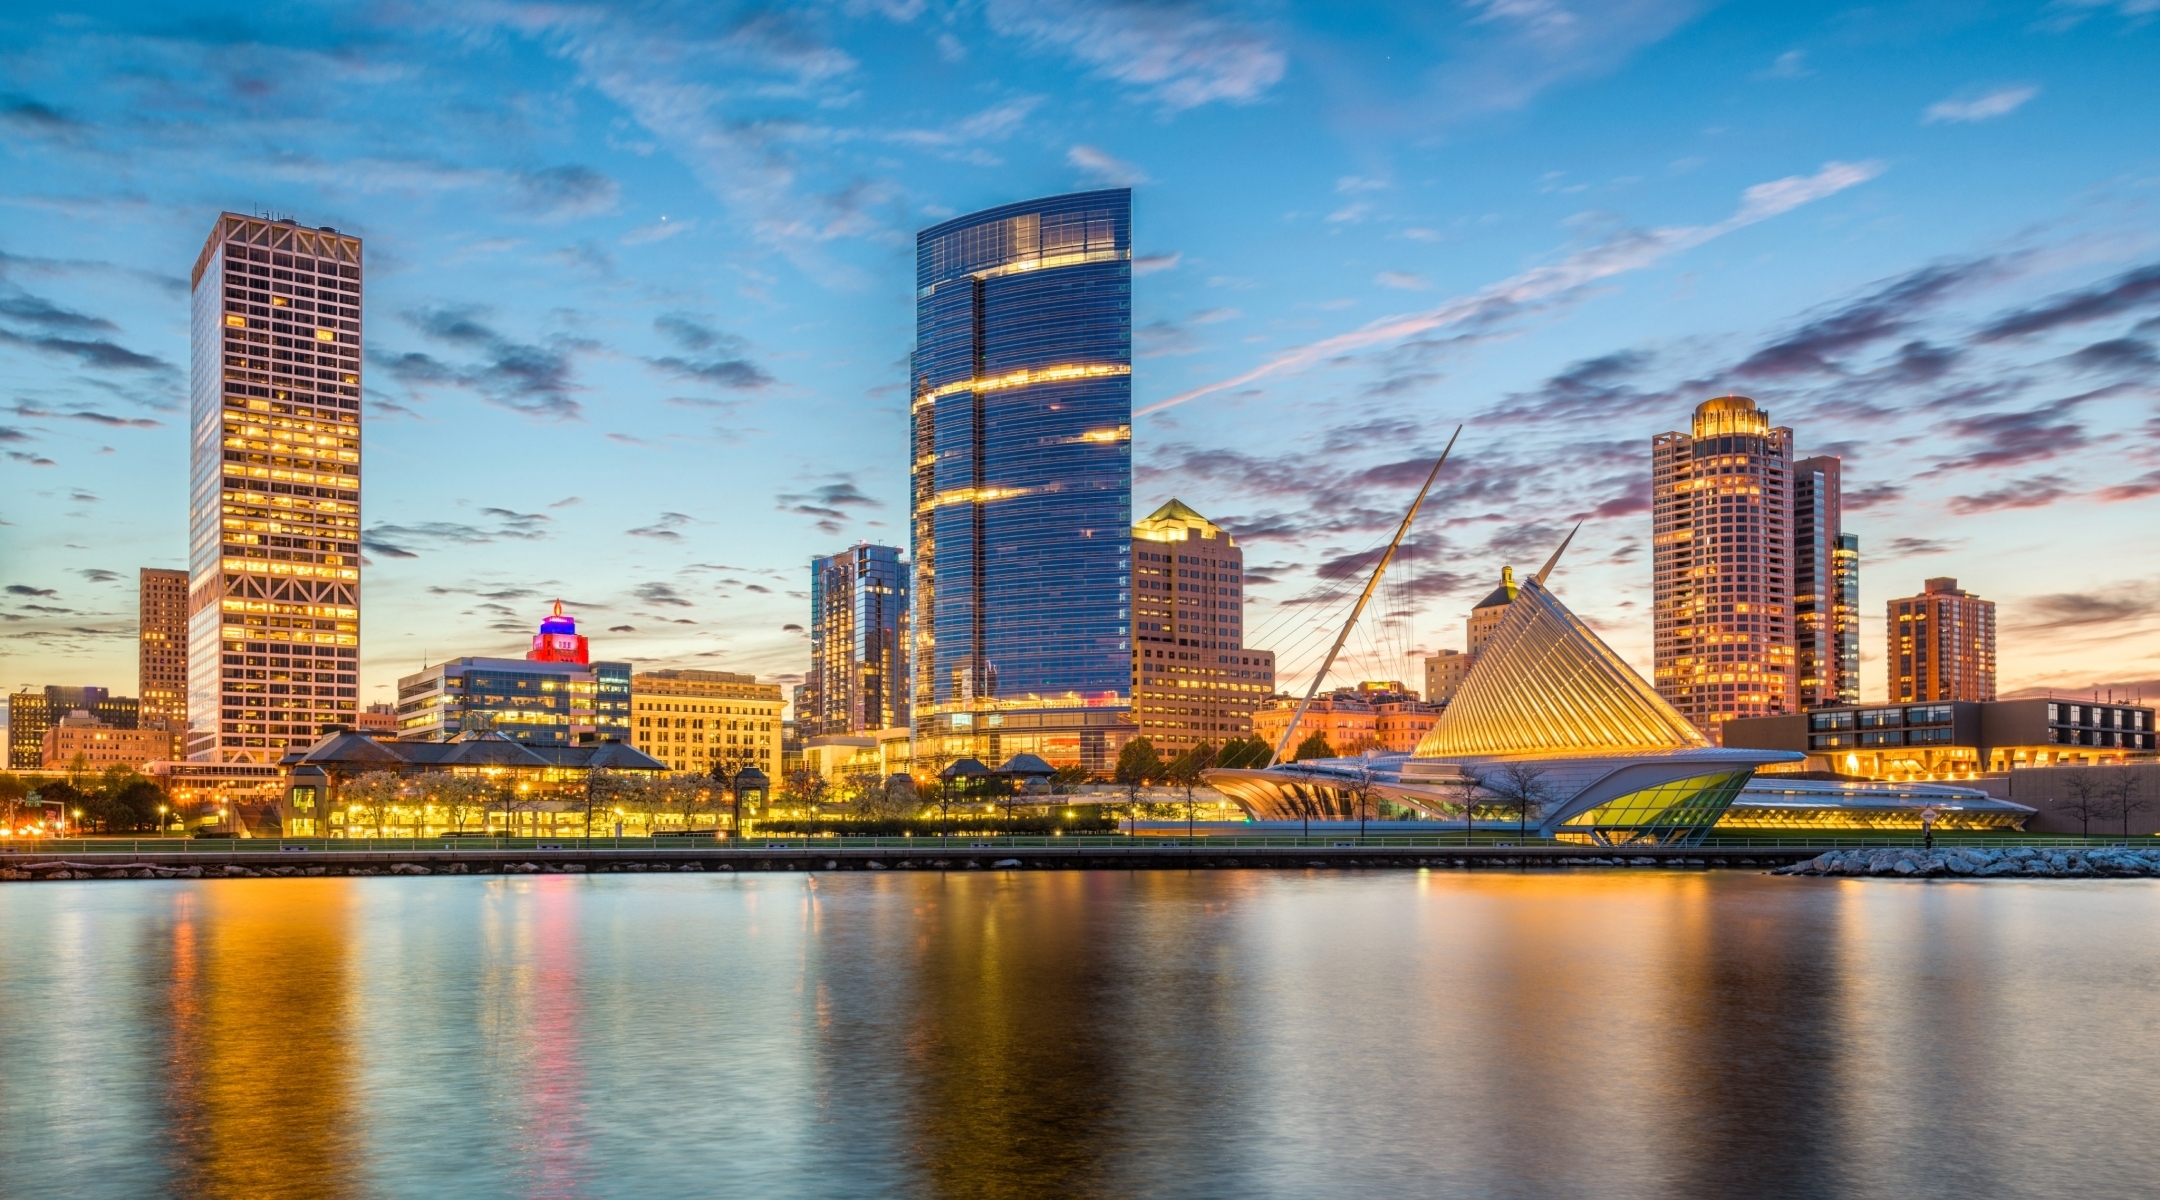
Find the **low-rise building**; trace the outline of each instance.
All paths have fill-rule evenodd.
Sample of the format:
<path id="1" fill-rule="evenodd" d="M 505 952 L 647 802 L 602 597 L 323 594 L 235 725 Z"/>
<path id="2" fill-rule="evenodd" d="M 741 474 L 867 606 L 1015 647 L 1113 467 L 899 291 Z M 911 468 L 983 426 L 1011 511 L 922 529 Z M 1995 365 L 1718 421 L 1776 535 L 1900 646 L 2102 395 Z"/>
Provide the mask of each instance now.
<path id="1" fill-rule="evenodd" d="M 803 748 L 803 766 L 830 782 L 840 782 L 851 776 L 871 775 L 881 779 L 909 771 L 912 762 L 910 732 L 905 726 L 851 735 L 821 735 L 807 739 Z"/>
<path id="2" fill-rule="evenodd" d="M 527 659 L 464 657 L 437 664 L 398 680 L 397 735 L 404 740 L 442 742 L 466 732 L 496 731 L 515 741 L 537 746 L 565 746 L 629 740 L 632 666 L 626 662 L 587 662 L 586 639 L 576 634 L 576 618 L 564 615 L 559 601 L 534 638 Z"/>
<path id="3" fill-rule="evenodd" d="M 1284 760 L 1294 759 L 1297 746 L 1316 733 L 1323 734 L 1337 755 L 1350 755 L 1378 747 L 1378 715 L 1371 705 L 1347 691 L 1316 697 L 1298 724 L 1296 735 L 1282 750 Z M 1254 712 L 1253 735 L 1271 747 L 1280 743 L 1302 701 L 1296 697 L 1277 695 Z"/>
<path id="4" fill-rule="evenodd" d="M 394 737 L 397 730 L 396 706 L 388 703 L 370 703 L 356 716 L 356 729 L 360 732 Z"/>
<path id="5" fill-rule="evenodd" d="M 1725 745 L 1737 748 L 1791 750 L 1809 755 L 1804 769 L 1865 778 L 1902 781 L 1963 779 L 2031 767 L 2120 763 L 2155 757 L 2155 709 L 2149 706 L 2059 698 L 2034 698 L 1993 702 L 1957 701 L 1922 704 L 1876 704 L 1819 709 L 1808 713 L 1735 720 L 1724 724 Z"/>
<path id="6" fill-rule="evenodd" d="M 754 675 L 709 670 L 665 670 L 639 673 L 631 678 L 631 744 L 677 771 L 707 773 L 720 764 L 734 771 L 754 766 L 774 780 L 781 778 L 782 718 L 783 698 L 779 683 L 759 683 Z"/>
<path id="7" fill-rule="evenodd" d="M 89 711 L 77 709 L 43 731 L 40 767 L 49 770 L 72 769 L 79 757 L 87 768 L 97 772 L 116 765 L 139 769 L 151 762 L 173 757 L 173 735 L 170 731 L 121 728 L 94 717 Z"/>

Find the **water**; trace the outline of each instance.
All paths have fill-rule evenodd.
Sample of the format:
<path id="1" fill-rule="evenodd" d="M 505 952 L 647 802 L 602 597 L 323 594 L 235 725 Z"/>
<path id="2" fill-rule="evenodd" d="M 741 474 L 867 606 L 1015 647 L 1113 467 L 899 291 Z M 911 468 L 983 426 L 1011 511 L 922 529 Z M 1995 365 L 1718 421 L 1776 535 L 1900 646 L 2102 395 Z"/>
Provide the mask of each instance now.
<path id="1" fill-rule="evenodd" d="M 12 1196 L 1677 1196 L 2151 1196 L 2160 1159 L 2147 1127 L 2160 1083 L 2160 885 L 2127 881 L 1935 884 L 1624 872 L 1527 875 L 1254 871 L 244 880 L 0 885 L 0 1194 Z"/>

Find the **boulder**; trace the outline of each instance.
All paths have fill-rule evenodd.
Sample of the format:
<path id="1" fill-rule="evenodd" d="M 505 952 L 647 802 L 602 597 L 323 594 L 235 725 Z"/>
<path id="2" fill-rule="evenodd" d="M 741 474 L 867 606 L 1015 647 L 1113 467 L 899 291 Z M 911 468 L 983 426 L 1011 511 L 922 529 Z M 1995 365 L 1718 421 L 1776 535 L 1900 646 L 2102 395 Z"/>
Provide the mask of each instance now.
<path id="1" fill-rule="evenodd" d="M 992 869 L 1016 869 L 1023 866 L 1022 860 L 1014 858 L 996 860 L 992 865 Z"/>

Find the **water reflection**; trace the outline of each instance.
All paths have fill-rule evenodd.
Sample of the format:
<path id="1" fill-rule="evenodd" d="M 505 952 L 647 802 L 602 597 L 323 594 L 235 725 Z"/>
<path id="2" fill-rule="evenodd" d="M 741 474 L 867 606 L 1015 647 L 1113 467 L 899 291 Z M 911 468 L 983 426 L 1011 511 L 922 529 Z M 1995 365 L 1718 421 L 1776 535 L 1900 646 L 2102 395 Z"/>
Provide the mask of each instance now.
<path id="1" fill-rule="evenodd" d="M 129 1036 L 161 1033 L 165 1049 L 164 1128 L 170 1140 L 175 1191 L 205 1197 L 340 1196 L 353 1194 L 361 1117 L 352 1102 L 353 1050 L 348 1035 L 353 984 L 348 967 L 349 881 L 329 879 L 223 881 L 175 895 L 169 934 L 164 1010 L 147 1029 L 120 1031 Z"/>
<path id="2" fill-rule="evenodd" d="M 2140 1194 L 2160 1159 L 2130 1121 L 2160 1084 L 2160 1039 L 2144 1013 L 2160 968 L 2160 889 L 2148 883 L 1947 885 L 1619 872 L 1565 874 L 887 874 L 58 884 L 0 888 L 0 1001 L 17 1019 L 0 1025 L 0 1195 L 910 1196 L 1586 1196 Z"/>

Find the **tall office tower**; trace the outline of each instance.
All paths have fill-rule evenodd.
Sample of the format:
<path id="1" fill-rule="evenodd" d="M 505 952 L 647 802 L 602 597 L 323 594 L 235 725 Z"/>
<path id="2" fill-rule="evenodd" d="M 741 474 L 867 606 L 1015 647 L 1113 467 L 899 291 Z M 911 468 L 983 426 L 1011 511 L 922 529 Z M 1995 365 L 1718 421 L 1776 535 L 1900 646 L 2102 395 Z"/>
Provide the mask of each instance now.
<path id="1" fill-rule="evenodd" d="M 331 230 L 223 213 L 193 267 L 191 406 L 192 446 L 187 720 L 189 757 L 200 761 L 276 763 L 288 746 L 310 744 L 324 724 L 355 724 L 359 633 L 361 241 Z"/>
<path id="2" fill-rule="evenodd" d="M 1954 578 L 1926 579 L 1923 594 L 1889 601 L 1887 616 L 1887 659 L 1890 701 L 1992 701 L 1996 699 L 1995 604 L 1959 589 Z"/>
<path id="3" fill-rule="evenodd" d="M 1695 409 L 1691 432 L 1661 433 L 1653 441 L 1655 683 L 1661 695 L 1715 742 L 1724 720 L 1798 712 L 1794 647 L 1791 429 L 1773 427 L 1751 399 L 1729 395 L 1705 401 Z"/>
<path id="4" fill-rule="evenodd" d="M 911 502 L 915 652 L 913 717 L 920 756 L 959 753 L 996 762 L 1021 751 L 1102 773 L 1130 733 L 1131 316 L 1130 191 L 1119 189 L 1046 198 L 989 209 L 926 229 L 918 235 L 917 341 L 912 358 Z"/>
<path id="5" fill-rule="evenodd" d="M 796 717 L 806 736 L 850 734 L 906 726 L 909 722 L 908 656 L 908 569 L 898 548 L 861 543 L 837 554 L 811 559 L 811 665 Z"/>
<path id="6" fill-rule="evenodd" d="M 1833 621 L 1836 650 L 1840 663 L 1837 702 L 1843 705 L 1857 705 L 1860 701 L 1860 635 L 1859 540 L 1856 534 L 1844 533 L 1839 535 L 1833 557 L 1833 576 L 1837 599 L 1835 604 Z"/>
<path id="7" fill-rule="evenodd" d="M 1274 654 L 1243 648 L 1243 553 L 1227 532 L 1175 498 L 1131 528 L 1133 639 L 1131 683 L 1133 712 L 1140 733 L 1164 753 L 1180 753 L 1201 744 L 1252 735 L 1254 710 L 1274 693 Z"/>
<path id="8" fill-rule="evenodd" d="M 186 728 L 187 670 L 187 613 L 188 575 L 187 571 L 143 568 L 139 572 L 138 669 L 139 726 L 144 729 L 180 732 Z"/>
<path id="9" fill-rule="evenodd" d="M 1835 456 L 1817 456 L 1795 461 L 1792 466 L 1793 518 L 1793 609 L 1798 700 L 1801 710 L 1857 702 L 1858 679 L 1847 677 L 1840 611 L 1843 584 L 1857 587 L 1857 541 L 1849 559 L 1841 558 L 1841 460 Z"/>

